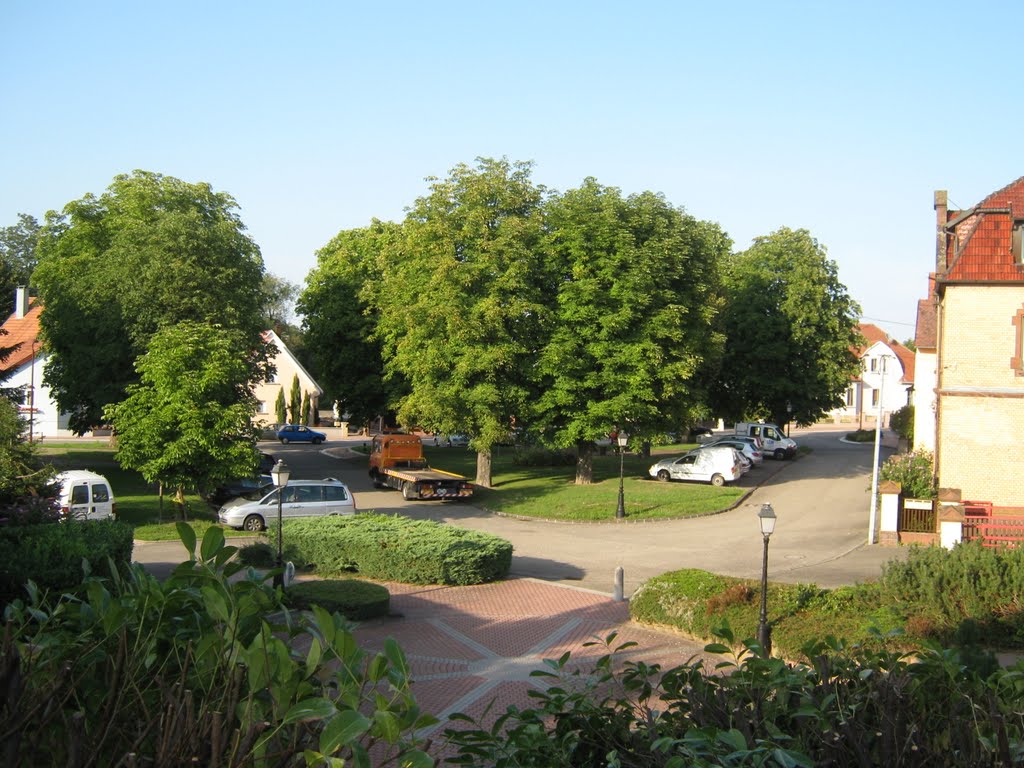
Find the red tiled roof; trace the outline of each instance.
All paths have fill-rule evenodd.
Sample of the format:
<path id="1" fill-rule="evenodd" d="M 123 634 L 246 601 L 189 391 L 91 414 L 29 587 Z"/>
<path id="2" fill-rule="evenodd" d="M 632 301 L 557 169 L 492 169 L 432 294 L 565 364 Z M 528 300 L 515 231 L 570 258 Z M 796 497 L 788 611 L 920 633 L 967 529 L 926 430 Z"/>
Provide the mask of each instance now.
<path id="1" fill-rule="evenodd" d="M 977 282 L 1024 282 L 1024 265 L 1016 262 L 1012 250 L 1012 232 L 1015 221 L 1024 220 L 1024 176 L 985 198 L 975 209 L 977 214 L 968 218 L 956 228 L 960 246 L 952 255 L 952 260 L 942 279 L 946 281 Z"/>
<path id="2" fill-rule="evenodd" d="M 935 349 L 937 345 L 937 305 L 934 299 L 930 298 L 918 301 L 915 335 L 915 346 L 920 349 Z"/>
<path id="3" fill-rule="evenodd" d="M 0 335 L 0 347 L 9 347 L 20 344 L 11 354 L 4 364 L 5 368 L 15 369 L 33 358 L 33 342 L 39 338 L 39 319 L 42 309 L 42 304 L 34 297 L 30 302 L 30 310 L 21 318 L 17 318 L 13 313 L 0 327 L 7 331 L 7 335 Z"/>

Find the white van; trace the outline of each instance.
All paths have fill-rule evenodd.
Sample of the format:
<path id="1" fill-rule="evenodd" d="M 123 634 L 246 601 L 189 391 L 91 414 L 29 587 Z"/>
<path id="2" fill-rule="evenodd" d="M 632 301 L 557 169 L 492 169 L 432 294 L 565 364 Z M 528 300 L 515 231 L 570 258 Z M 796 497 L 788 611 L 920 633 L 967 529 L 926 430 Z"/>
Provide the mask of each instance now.
<path id="1" fill-rule="evenodd" d="M 735 433 L 739 435 L 760 438 L 762 445 L 762 453 L 766 456 L 771 456 L 778 460 L 792 458 L 797 453 L 797 444 L 791 439 L 785 436 L 782 430 L 776 424 L 759 422 L 752 423 L 740 422 L 735 425 Z"/>
<path id="2" fill-rule="evenodd" d="M 61 486 L 58 498 L 62 517 L 66 519 L 87 520 L 109 519 L 116 514 L 116 502 L 109 482 L 104 476 L 87 470 L 68 470 L 58 474 L 54 481 Z"/>
<path id="3" fill-rule="evenodd" d="M 744 471 L 739 454 L 730 446 L 717 446 L 711 445 L 690 452 L 682 456 L 662 460 L 651 466 L 649 470 L 650 476 L 664 482 L 672 480 L 691 480 L 707 482 L 719 487 L 739 479 Z"/>

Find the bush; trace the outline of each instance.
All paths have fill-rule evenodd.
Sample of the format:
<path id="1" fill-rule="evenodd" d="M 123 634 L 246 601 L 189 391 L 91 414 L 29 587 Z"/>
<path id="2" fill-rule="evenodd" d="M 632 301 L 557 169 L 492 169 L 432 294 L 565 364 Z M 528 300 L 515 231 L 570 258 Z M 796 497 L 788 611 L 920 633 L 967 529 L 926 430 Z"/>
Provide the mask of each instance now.
<path id="1" fill-rule="evenodd" d="M 506 576 L 511 566 L 512 545 L 507 541 L 492 535 L 429 521 L 373 514 L 362 514 L 348 517 L 303 518 L 286 521 L 284 525 L 285 559 L 293 561 L 297 566 L 314 566 L 319 574 L 328 575 L 355 572 L 367 578 L 419 584 L 469 585 L 495 581 Z M 268 534 L 272 541 L 275 534 L 271 530 Z"/>
<path id="2" fill-rule="evenodd" d="M 892 481 L 900 483 L 902 487 L 902 495 L 906 498 L 933 499 L 937 496 L 933 475 L 933 455 L 928 451 L 921 450 L 903 454 L 894 455 L 884 462 L 879 471 L 879 478 L 883 481 Z"/>
<path id="3" fill-rule="evenodd" d="M 609 651 L 591 670 L 580 670 L 568 653 L 535 674 L 548 685 L 531 695 L 536 705 L 522 710 L 510 706 L 494 728 L 486 728 L 464 715 L 453 716 L 460 726 L 445 731 L 456 764 L 518 766 L 688 766 L 763 765 L 855 767 L 873 765 L 903 767 L 1017 765 L 1024 756 L 1024 687 L 1019 684 L 1024 665 L 983 676 L 973 672 L 959 652 L 931 648 L 913 657 L 848 648 L 832 640 L 806 649 L 814 664 L 790 664 L 752 654 L 749 648 L 710 671 L 698 659 L 663 672 L 659 666 L 621 660 L 630 643 L 614 647 L 615 634 L 604 641 Z M 725 644 L 709 645 L 707 652 L 728 653 L 736 638 L 724 629 Z"/>
<path id="4" fill-rule="evenodd" d="M 91 578 L 51 609 L 34 588 L 27 602 L 16 601 L 5 611 L 6 632 L 0 648 L 5 694 L 0 699 L 0 752 L 9 766 L 64 765 L 262 766 L 267 765 L 371 765 L 393 764 L 424 768 L 434 765 L 416 732 L 438 721 L 422 713 L 410 691 L 409 666 L 400 648 L 388 639 L 381 654 L 371 655 L 357 646 L 346 618 L 315 607 L 310 616 L 290 614 L 280 602 L 280 595 L 252 571 L 230 561 L 236 549 L 224 546 L 223 530 L 211 527 L 204 537 L 197 556 L 178 566 L 163 584 L 137 566 L 109 579 Z M 196 551 L 195 533 L 180 523 L 181 539 L 191 553 Z"/>
<path id="5" fill-rule="evenodd" d="M 860 429 L 846 435 L 846 439 L 853 442 L 863 443 L 874 442 L 876 434 L 876 430 L 872 429 L 870 430 Z"/>
<path id="6" fill-rule="evenodd" d="M 1024 640 L 1024 550 L 1015 548 L 986 548 L 979 541 L 957 544 L 952 550 L 936 547 L 914 547 L 905 561 L 891 561 L 884 568 L 878 587 L 883 600 L 898 607 L 912 617 L 918 627 L 927 627 L 929 635 L 943 642 L 951 642 L 965 622 L 981 627 L 988 644 L 1020 645 Z"/>
<path id="7" fill-rule="evenodd" d="M 25 585 L 31 580 L 39 589 L 57 592 L 74 588 L 81 583 L 87 572 L 102 576 L 111 576 L 109 562 L 119 569 L 131 562 L 133 543 L 132 526 L 111 520 L 97 521 L 71 521 L 23 526 L 0 527 L 0 606 L 25 595 Z"/>
<path id="8" fill-rule="evenodd" d="M 318 605 L 330 612 L 337 612 L 352 620 L 362 620 L 387 615 L 390 607 L 390 594 L 385 587 L 356 579 L 298 581 L 289 587 L 285 593 L 289 606 L 300 609 L 310 609 L 314 605 Z"/>
<path id="9" fill-rule="evenodd" d="M 890 427 L 902 438 L 913 444 L 914 434 L 914 406 L 911 404 L 907 404 L 892 414 L 890 420 Z"/>

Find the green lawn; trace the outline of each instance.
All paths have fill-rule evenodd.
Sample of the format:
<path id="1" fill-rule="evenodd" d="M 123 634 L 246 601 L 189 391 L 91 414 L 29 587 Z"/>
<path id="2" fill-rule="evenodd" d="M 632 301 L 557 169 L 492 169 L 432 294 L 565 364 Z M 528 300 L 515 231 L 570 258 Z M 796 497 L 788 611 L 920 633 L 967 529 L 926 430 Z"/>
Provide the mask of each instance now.
<path id="1" fill-rule="evenodd" d="M 594 484 L 587 486 L 575 486 L 575 468 L 571 466 L 545 467 L 520 467 L 513 463 L 513 448 L 497 448 L 493 458 L 493 489 L 478 488 L 473 503 L 490 511 L 553 520 L 578 521 L 613 520 L 617 507 L 619 471 L 619 457 L 613 453 L 594 456 Z M 627 517 L 635 519 L 659 519 L 709 514 L 729 508 L 744 494 L 744 489 L 729 487 L 718 488 L 700 483 L 661 483 L 648 478 L 648 467 L 658 459 L 629 454 L 624 457 L 624 506 Z M 431 466 L 472 477 L 476 475 L 476 454 L 467 450 L 425 447 L 425 453 Z M 659 455 L 681 454 L 693 446 L 662 446 L 654 452 Z"/>

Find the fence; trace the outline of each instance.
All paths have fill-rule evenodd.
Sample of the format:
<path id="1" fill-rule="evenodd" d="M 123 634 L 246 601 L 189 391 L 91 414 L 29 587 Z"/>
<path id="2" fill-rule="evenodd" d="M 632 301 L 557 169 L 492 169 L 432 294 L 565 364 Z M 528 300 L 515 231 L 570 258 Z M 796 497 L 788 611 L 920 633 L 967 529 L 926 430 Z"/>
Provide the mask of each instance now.
<path id="1" fill-rule="evenodd" d="M 985 547 L 1005 546 L 1014 547 L 1024 544 L 1024 516 L 1008 516 L 1005 509 L 994 507 L 990 502 L 963 502 L 965 513 L 963 524 L 963 540 L 980 540 Z"/>
<path id="2" fill-rule="evenodd" d="M 937 527 L 935 509 L 932 501 L 905 499 L 901 505 L 898 520 L 898 531 L 913 533 L 936 533 Z"/>

